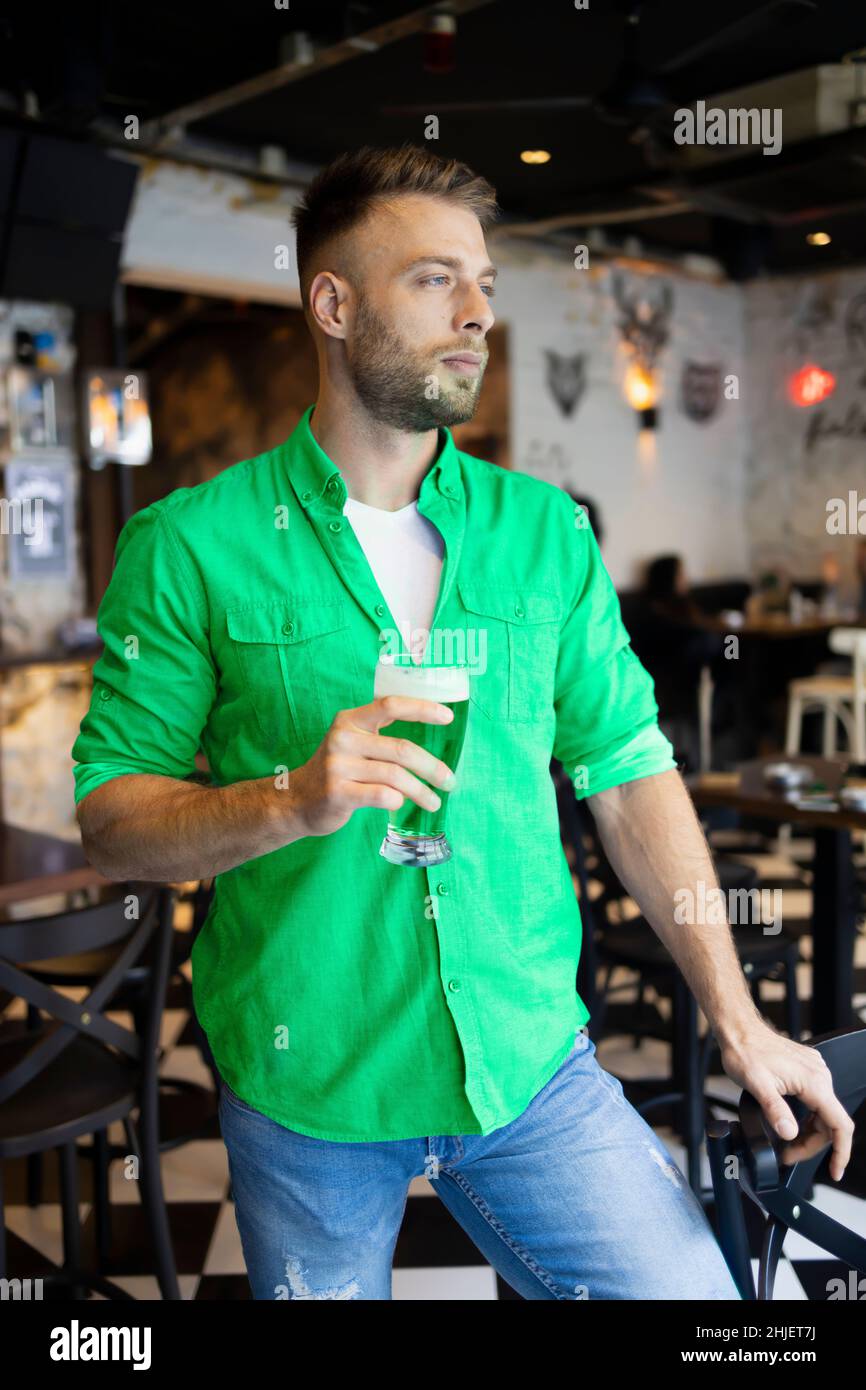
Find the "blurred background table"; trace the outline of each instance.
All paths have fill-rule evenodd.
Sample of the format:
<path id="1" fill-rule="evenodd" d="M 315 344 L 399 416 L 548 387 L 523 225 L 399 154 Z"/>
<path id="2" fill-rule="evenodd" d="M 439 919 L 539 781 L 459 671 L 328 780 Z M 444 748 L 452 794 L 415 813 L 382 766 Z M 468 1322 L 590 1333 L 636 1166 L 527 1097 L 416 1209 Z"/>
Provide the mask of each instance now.
<path id="1" fill-rule="evenodd" d="M 110 882 L 87 862 L 80 844 L 0 823 L 0 911 L 15 903 L 56 893 L 71 893 L 84 888 L 106 886 Z"/>
<path id="2" fill-rule="evenodd" d="M 781 824 L 792 823 L 809 826 L 815 841 L 812 865 L 812 926 L 813 980 L 810 1029 L 815 1035 L 860 1022 L 853 1013 L 854 975 L 854 949 L 857 931 L 858 889 L 852 854 L 851 832 L 866 832 L 866 814 L 843 807 L 831 811 L 797 807 L 790 794 L 767 785 L 763 772 L 768 764 L 780 761 L 780 756 L 747 761 L 735 772 L 697 774 L 686 779 L 696 808 L 725 807 L 748 817 Z M 845 781 L 845 761 L 831 761 L 809 755 L 799 755 L 791 761 L 811 767 L 815 782 L 820 782 L 831 793 L 839 790 Z"/>

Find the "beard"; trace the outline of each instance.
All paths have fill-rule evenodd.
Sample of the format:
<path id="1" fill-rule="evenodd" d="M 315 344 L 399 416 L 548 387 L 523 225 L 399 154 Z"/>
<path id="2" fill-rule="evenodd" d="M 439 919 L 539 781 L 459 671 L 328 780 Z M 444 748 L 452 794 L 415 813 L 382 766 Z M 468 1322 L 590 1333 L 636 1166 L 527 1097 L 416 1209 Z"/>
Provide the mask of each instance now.
<path id="1" fill-rule="evenodd" d="M 439 350 L 414 351 L 361 296 L 359 302 L 354 334 L 347 346 L 347 367 L 358 398 L 373 418 L 389 426 L 408 432 L 425 432 L 438 427 L 464 423 L 472 418 L 477 407 L 486 361 L 482 362 L 476 375 L 463 377 L 452 375 L 441 359 L 444 352 L 459 352 L 461 347 L 445 343 Z M 482 351 L 476 341 L 462 346 L 463 351 Z"/>

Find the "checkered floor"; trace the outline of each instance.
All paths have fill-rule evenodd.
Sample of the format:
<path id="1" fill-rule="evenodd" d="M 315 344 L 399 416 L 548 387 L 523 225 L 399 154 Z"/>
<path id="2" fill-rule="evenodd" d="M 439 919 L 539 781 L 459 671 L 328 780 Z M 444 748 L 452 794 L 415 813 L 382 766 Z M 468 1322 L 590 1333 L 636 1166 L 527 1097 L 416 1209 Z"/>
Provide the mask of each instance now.
<path id="1" fill-rule="evenodd" d="M 243 1301 L 250 1296 L 229 1187 L 226 1154 L 219 1133 L 210 1074 L 196 1047 L 180 985 L 173 986 L 164 1016 L 162 1078 L 182 1078 L 206 1088 L 200 1092 L 166 1090 L 160 1106 L 164 1138 L 200 1130 L 201 1136 L 165 1153 L 163 1175 L 182 1298 Z M 394 1260 L 393 1297 L 397 1300 L 488 1300 L 520 1298 L 491 1268 L 437 1198 L 426 1178 L 413 1180 Z M 45 1158 L 41 1203 L 33 1209 L 26 1203 L 26 1173 L 23 1159 L 5 1165 L 9 1276 L 37 1277 L 63 1258 L 57 1171 L 53 1153 Z M 135 1184 L 124 1179 L 119 1162 L 111 1170 L 113 1256 L 104 1273 L 139 1300 L 160 1297 L 156 1279 L 145 1272 L 151 1264 L 151 1249 Z M 837 1275 L 847 1279 L 848 1269 L 795 1233 L 790 1234 L 777 1277 L 775 1296 L 778 1300 L 826 1300 L 829 1281 Z M 866 1115 L 862 1110 L 855 1152 L 841 1185 L 834 1184 L 822 1167 L 814 1188 L 814 1203 L 838 1221 L 866 1237 Z M 797 867 L 810 853 L 807 841 L 793 841 L 784 856 L 750 849 L 738 839 L 736 857 L 756 864 L 764 887 L 784 887 L 786 928 L 797 918 L 806 932 L 810 905 L 807 879 Z M 628 1097 L 638 1104 L 641 1077 L 665 1075 L 670 1053 L 666 1043 L 647 1039 L 635 1050 L 630 1038 L 609 1034 L 597 1045 L 600 1064 L 622 1078 Z M 80 1163 L 81 1216 L 86 1264 L 94 1262 L 94 1220 L 89 1188 L 90 1166 Z M 858 938 L 856 1005 L 866 1023 L 866 936 Z M 656 1129 L 682 1169 L 686 1165 L 682 1146 L 670 1128 L 658 1123 Z M 737 1086 L 718 1073 L 709 1078 L 708 1091 L 737 1097 Z M 782 1027 L 781 1013 L 775 1012 L 782 986 L 766 986 L 767 1013 Z M 799 994 L 806 1001 L 811 993 L 808 960 L 800 967 Z M 756 1254 L 760 1220 L 747 1202 L 747 1218 Z M 112 1130 L 110 1139 L 125 1142 L 121 1125 Z M 710 1187 L 709 1168 L 704 1155 L 703 1183 Z M 808 938 L 801 950 L 808 957 Z"/>

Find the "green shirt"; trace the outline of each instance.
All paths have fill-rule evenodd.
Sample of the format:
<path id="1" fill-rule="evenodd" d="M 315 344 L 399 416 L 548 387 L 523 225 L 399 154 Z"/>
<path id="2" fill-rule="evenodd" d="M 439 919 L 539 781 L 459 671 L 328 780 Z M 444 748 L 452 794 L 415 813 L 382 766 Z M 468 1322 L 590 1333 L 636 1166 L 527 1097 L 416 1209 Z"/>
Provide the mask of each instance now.
<path id="1" fill-rule="evenodd" d="M 484 632 L 487 660 L 471 672 L 469 726 L 446 816 L 452 860 L 426 869 L 391 865 L 378 854 L 389 812 L 361 808 L 334 834 L 305 838 L 217 875 L 213 903 L 192 955 L 194 1001 L 220 1072 L 241 1099 L 288 1128 L 332 1141 L 381 1141 L 441 1134 L 488 1133 L 517 1118 L 564 1060 L 589 1013 L 574 988 L 582 938 L 578 902 L 560 838 L 551 755 L 563 761 L 579 797 L 675 767 L 671 746 L 659 729 L 652 680 L 633 652 L 596 541 L 565 490 L 531 476 L 508 471 L 460 451 L 443 427 L 436 459 L 423 479 L 417 506 L 444 536 L 445 556 L 432 632 L 443 629 Z M 187 779 L 201 746 L 218 785 L 279 774 L 309 760 L 338 711 L 371 702 L 379 647 L 397 627 L 344 511 L 345 480 L 310 433 L 310 407 L 288 440 L 192 489 L 181 488 L 132 517 L 118 540 L 115 570 L 97 620 L 106 649 L 94 668 L 93 698 L 74 746 L 76 802 L 113 776 L 140 773 Z"/>

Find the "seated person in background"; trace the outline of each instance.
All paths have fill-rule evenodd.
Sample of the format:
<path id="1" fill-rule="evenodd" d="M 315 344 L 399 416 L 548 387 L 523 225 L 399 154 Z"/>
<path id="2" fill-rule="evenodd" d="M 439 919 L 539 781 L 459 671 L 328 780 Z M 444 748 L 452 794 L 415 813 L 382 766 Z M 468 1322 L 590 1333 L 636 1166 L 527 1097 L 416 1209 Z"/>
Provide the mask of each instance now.
<path id="1" fill-rule="evenodd" d="M 692 597 L 684 565 L 680 556 L 671 554 L 657 557 L 648 564 L 645 575 L 644 590 L 646 601 L 646 626 L 656 648 L 655 664 L 664 659 L 671 664 L 671 674 L 697 679 L 700 668 L 705 665 L 715 665 L 723 654 L 724 640 L 719 633 L 711 630 L 706 616 Z"/>
<path id="2" fill-rule="evenodd" d="M 681 556 L 670 554 L 659 556 L 648 564 L 645 577 L 644 590 L 650 607 L 655 614 L 672 622 L 702 626 L 705 617 L 691 596 L 690 588 Z"/>
<path id="3" fill-rule="evenodd" d="M 692 766 L 696 759 L 697 693 L 702 667 L 710 667 L 716 685 L 727 685 L 731 677 L 730 664 L 725 659 L 724 635 L 710 628 L 707 618 L 689 593 L 689 583 L 681 556 L 671 554 L 657 557 L 648 564 L 643 587 L 644 606 L 640 618 L 635 620 L 631 633 L 633 649 L 653 677 L 661 721 L 670 728 L 677 751 Z M 727 719 L 717 692 L 714 708 L 714 724 Z M 691 735 L 680 729 L 683 721 L 692 730 Z"/>

